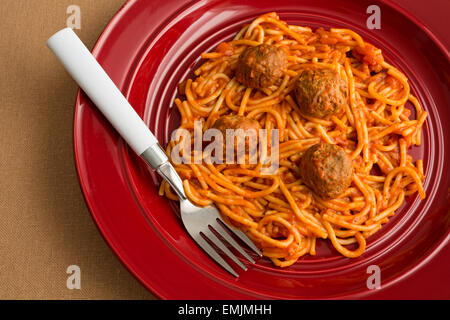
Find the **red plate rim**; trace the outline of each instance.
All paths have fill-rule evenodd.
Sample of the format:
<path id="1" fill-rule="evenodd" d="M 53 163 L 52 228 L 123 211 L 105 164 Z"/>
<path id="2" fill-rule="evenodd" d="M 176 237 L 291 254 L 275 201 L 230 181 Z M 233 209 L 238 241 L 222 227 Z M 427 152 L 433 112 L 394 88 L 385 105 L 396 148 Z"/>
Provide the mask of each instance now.
<path id="1" fill-rule="evenodd" d="M 85 99 L 80 89 L 77 94 L 74 116 L 73 134 L 74 144 L 74 155 L 78 178 L 84 198 L 97 227 L 105 240 L 122 263 L 144 286 L 151 290 L 154 294 L 163 299 L 168 299 L 159 289 L 143 279 L 139 273 L 134 270 L 123 256 L 120 250 L 115 246 L 114 242 L 110 239 L 100 223 L 97 216 L 94 212 L 94 206 L 89 197 L 87 192 L 85 179 L 89 178 L 81 174 L 81 169 L 79 149 L 80 147 L 77 138 L 77 128 L 79 119 L 78 116 L 81 99 Z M 378 0 L 400 13 L 419 27 L 438 47 L 445 55 L 448 61 L 450 61 L 450 54 L 445 46 L 426 26 L 400 6 L 388 0 Z M 109 23 L 98 39 L 92 51 L 93 54 L 96 58 L 101 51 L 112 30 L 120 20 L 125 13 L 127 8 L 132 5 L 135 0 L 128 0 L 119 10 Z M 406 272 L 385 285 L 385 288 L 407 277 L 418 270 L 429 261 L 434 258 L 437 253 L 450 241 L 450 230 L 446 237 L 441 240 L 419 263 L 413 266 Z M 156 28 L 157 32 L 165 25 L 169 18 L 178 12 L 198 1 L 192 1 L 179 7 Z M 341 296 L 347 298 L 355 295 Z"/>

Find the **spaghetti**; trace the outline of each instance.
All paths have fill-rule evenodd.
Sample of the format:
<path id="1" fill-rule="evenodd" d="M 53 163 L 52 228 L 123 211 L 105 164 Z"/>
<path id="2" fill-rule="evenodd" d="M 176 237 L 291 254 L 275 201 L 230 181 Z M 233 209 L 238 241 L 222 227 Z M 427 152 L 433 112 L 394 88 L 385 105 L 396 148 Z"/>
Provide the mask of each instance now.
<path id="1" fill-rule="evenodd" d="M 270 176 L 260 174 L 261 164 L 215 164 L 205 158 L 192 164 L 173 164 L 183 181 L 187 197 L 198 206 L 216 205 L 227 222 L 243 230 L 272 262 L 279 267 L 288 267 L 305 254 L 316 255 L 316 239 L 329 239 L 337 251 L 344 256 L 352 258 L 360 256 L 366 248 L 366 239 L 378 231 L 404 202 L 405 197 L 418 193 L 421 199 L 425 199 L 425 192 L 422 184 L 425 178 L 422 160 L 414 161 L 407 151 L 409 147 L 421 144 L 421 130 L 427 115 L 411 92 L 406 76 L 384 60 L 381 50 L 366 42 L 356 33 L 347 29 L 313 30 L 307 27 L 293 26 L 281 21 L 274 12 L 259 17 L 241 29 L 231 41 L 221 43 L 215 51 L 201 54 L 206 61 L 195 72 L 195 77 L 180 84 L 180 92 L 186 96 L 186 100 L 175 99 L 175 103 L 181 115 L 180 127 L 189 130 L 191 140 L 184 143 L 193 143 L 195 121 L 202 121 L 204 130 L 210 128 L 219 117 L 226 115 L 240 115 L 257 120 L 263 129 L 279 129 L 279 170 Z M 320 198 L 302 182 L 298 166 L 302 154 L 310 147 L 321 142 L 340 145 L 350 157 L 353 165 L 352 183 L 339 197 L 332 199 Z M 301 72 L 304 68 L 336 70 L 347 83 L 348 89 L 347 102 L 341 112 L 321 119 L 302 115 L 294 98 L 293 90 Z M 264 43 L 282 48 L 287 56 L 288 64 L 280 80 L 264 90 L 248 88 L 238 83 L 234 75 L 240 54 L 248 47 L 257 46 Z M 160 194 L 176 201 L 178 199 L 164 180 L 160 188 Z M 171 141 L 166 148 L 169 155 L 178 141 Z M 414 106 L 413 110 L 406 107 L 408 101 Z"/>

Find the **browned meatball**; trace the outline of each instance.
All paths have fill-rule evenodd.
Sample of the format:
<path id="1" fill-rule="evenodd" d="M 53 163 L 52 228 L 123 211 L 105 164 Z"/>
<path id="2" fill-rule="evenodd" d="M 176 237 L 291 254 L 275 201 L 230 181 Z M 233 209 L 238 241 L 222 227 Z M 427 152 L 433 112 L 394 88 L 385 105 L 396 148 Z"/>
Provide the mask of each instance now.
<path id="1" fill-rule="evenodd" d="M 274 84 L 283 74 L 283 70 L 287 65 L 287 57 L 285 52 L 280 48 L 270 45 L 263 44 L 258 46 L 248 48 L 240 55 L 236 71 L 236 79 L 246 87 L 261 89 L 266 88 Z"/>
<path id="2" fill-rule="evenodd" d="M 258 131 L 260 128 L 259 122 L 253 119 L 248 118 L 243 116 L 235 115 L 226 115 L 228 116 L 223 116 L 216 120 L 213 127 L 221 131 L 225 136 L 226 129 L 242 129 L 245 131 L 251 129 Z"/>
<path id="3" fill-rule="evenodd" d="M 340 195 L 343 191 L 347 189 L 351 182 L 353 171 L 352 162 L 350 158 L 341 147 L 332 144 L 320 143 L 309 148 L 302 157 L 300 164 L 300 173 L 304 183 L 318 195 L 323 198 L 334 198 Z"/>
<path id="4" fill-rule="evenodd" d="M 243 116 L 235 115 L 230 115 L 224 116 L 216 120 L 212 128 L 218 129 L 222 133 L 223 137 L 224 147 L 224 157 L 226 157 L 226 129 L 232 129 L 236 130 L 241 129 L 246 133 L 248 133 L 248 130 L 255 130 L 254 134 L 250 134 L 245 137 L 245 152 L 249 153 L 249 146 L 253 147 L 252 148 L 251 152 L 256 152 L 258 135 L 259 129 L 261 128 L 258 121 Z M 239 150 L 235 144 L 234 146 L 234 150 Z"/>
<path id="5" fill-rule="evenodd" d="M 304 70 L 301 74 L 296 84 L 295 91 L 295 96 L 300 109 L 304 115 L 318 118 L 322 118 L 332 114 L 338 113 L 347 102 L 347 84 L 337 71 L 329 69 L 318 69 L 314 70 Z"/>

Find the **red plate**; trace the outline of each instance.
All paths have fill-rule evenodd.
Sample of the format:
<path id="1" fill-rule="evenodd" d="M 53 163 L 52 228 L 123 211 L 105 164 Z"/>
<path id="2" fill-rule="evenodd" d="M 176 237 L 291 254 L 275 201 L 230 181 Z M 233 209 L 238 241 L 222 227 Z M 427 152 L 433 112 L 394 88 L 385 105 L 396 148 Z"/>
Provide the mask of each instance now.
<path id="1" fill-rule="evenodd" d="M 358 32 L 367 41 L 382 49 L 385 57 L 408 76 L 413 91 L 430 115 L 423 130 L 423 145 L 411 151 L 414 157 L 423 158 L 427 178 L 425 182 L 427 197 L 423 202 L 415 196 L 410 197 L 388 224 L 369 240 L 366 252 L 357 259 L 345 258 L 336 253 L 327 241 L 318 242 L 318 255 L 304 257 L 288 269 L 278 269 L 265 259 L 260 259 L 237 279 L 229 275 L 208 258 L 186 233 L 174 210 L 175 206 L 166 199 L 158 196 L 156 177 L 125 144 L 87 98 L 80 92 L 77 98 L 74 127 L 75 156 L 80 182 L 91 213 L 105 239 L 130 271 L 148 288 L 159 297 L 168 299 L 341 298 L 450 298 L 449 276 L 446 270 L 450 261 L 449 238 L 449 206 L 450 174 L 446 164 L 450 163 L 450 139 L 449 54 L 436 38 L 417 21 L 395 6 L 385 1 L 303 0 L 265 0 L 197 1 L 182 5 L 181 1 L 161 1 L 135 0 L 127 3 L 115 17 L 100 38 L 94 50 L 96 57 L 162 143 L 166 144 L 170 131 L 177 127 L 179 118 L 173 103 L 177 84 L 191 74 L 193 67 L 198 64 L 200 54 L 211 49 L 223 40 L 229 39 L 246 23 L 263 13 L 275 10 L 287 23 L 319 27 L 346 27 Z M 378 3 L 382 14 L 382 30 L 366 29 L 366 7 Z M 375 264 L 381 268 L 381 290 L 367 289 L 367 267 Z"/>

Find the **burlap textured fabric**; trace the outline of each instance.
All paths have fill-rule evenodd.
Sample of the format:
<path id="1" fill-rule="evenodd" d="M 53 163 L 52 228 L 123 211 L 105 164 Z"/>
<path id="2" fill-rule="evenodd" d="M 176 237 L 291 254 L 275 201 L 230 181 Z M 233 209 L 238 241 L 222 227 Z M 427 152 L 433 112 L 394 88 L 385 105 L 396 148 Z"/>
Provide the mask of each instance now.
<path id="1" fill-rule="evenodd" d="M 78 5 L 81 10 L 81 30 L 76 31 L 89 48 L 93 47 L 98 37 L 125 0 L 2 0 L 0 4 L 1 29 L 0 54 L 0 219 L 0 299 L 148 299 L 154 298 L 123 266 L 102 238 L 93 221 L 84 202 L 77 179 L 73 156 L 72 129 L 74 105 L 77 89 L 76 85 L 46 46 L 46 39 L 55 32 L 65 27 L 68 16 L 66 12 L 68 5 Z M 81 270 L 81 290 L 70 290 L 66 287 L 67 269 L 71 265 L 78 265 Z"/>

